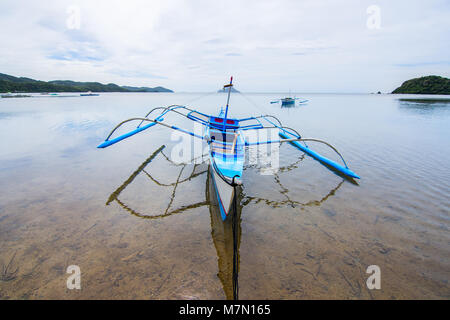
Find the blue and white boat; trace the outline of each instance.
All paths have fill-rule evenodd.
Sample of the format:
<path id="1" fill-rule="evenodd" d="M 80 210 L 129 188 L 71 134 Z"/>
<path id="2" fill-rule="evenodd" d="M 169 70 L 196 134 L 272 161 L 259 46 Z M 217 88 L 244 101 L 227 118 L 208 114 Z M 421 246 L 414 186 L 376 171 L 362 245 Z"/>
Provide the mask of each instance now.
<path id="1" fill-rule="evenodd" d="M 86 92 L 88 93 L 81 93 L 80 96 L 99 96 L 99 94 L 93 93 L 90 91 Z"/>
<path id="2" fill-rule="evenodd" d="M 281 102 L 281 106 L 284 107 L 291 107 L 295 106 L 296 103 L 301 104 L 307 103 L 309 101 L 306 99 L 288 97 L 284 97 L 286 98 L 283 98 L 269 102 L 272 104 Z"/>
<path id="3" fill-rule="evenodd" d="M 360 178 L 357 174 L 350 170 L 341 155 L 333 146 L 322 140 L 309 138 L 302 138 L 298 132 L 293 129 L 283 126 L 276 117 L 268 115 L 236 119 L 228 116 L 231 89 L 233 85 L 231 77 L 230 83 L 224 86 L 229 91 L 225 110 L 221 109 L 217 116 L 208 115 L 181 105 L 154 108 L 144 117 L 131 118 L 120 123 L 113 129 L 104 142 L 100 144 L 97 148 L 105 148 L 154 126 L 159 125 L 188 134 L 196 138 L 206 141 L 209 147 L 209 154 L 210 168 L 219 205 L 222 221 L 229 216 L 236 199 L 237 186 L 242 185 L 245 147 L 255 145 L 288 142 L 298 149 L 317 160 L 340 175 L 349 179 Z M 165 116 L 173 112 L 195 122 L 201 123 L 204 127 L 203 134 L 201 135 L 179 127 L 165 123 Z M 321 155 L 309 148 L 306 141 L 312 141 L 326 144 L 334 150 L 343 161 L 343 165 Z M 253 130 L 266 130 L 275 129 L 279 130 L 279 139 L 253 142 L 246 138 L 246 132 Z M 132 131 L 111 139 L 114 132 L 125 123 L 132 121 L 141 121 L 136 129 Z M 154 118 L 148 118 L 152 114 L 159 111 L 159 115 Z"/>
<path id="4" fill-rule="evenodd" d="M 216 117 L 211 117 L 208 126 L 206 126 L 205 135 L 209 142 L 210 148 L 209 157 L 211 166 L 210 166 L 217 197 L 219 201 L 219 207 L 223 221 L 225 220 L 229 213 L 235 193 L 235 185 L 241 184 L 241 180 L 244 163 L 245 141 L 239 129 L 239 121 L 236 119 L 229 119 L 225 117 L 223 111 Z"/>

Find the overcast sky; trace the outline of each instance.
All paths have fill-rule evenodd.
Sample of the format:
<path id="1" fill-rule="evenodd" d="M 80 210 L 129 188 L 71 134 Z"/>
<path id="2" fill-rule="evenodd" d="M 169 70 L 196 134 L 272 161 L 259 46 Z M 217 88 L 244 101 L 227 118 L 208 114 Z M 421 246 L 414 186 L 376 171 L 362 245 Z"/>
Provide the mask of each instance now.
<path id="1" fill-rule="evenodd" d="M 113 82 L 122 85 L 151 86 L 161 85 L 177 91 L 207 92 L 217 90 L 233 75 L 238 89 L 249 92 L 358 92 L 391 91 L 405 80 L 420 76 L 433 74 L 450 77 L 450 0 L 353 0 L 233 1 L 109 0 L 70 1 L 30 0 L 0 0 L 0 72 L 43 80 L 67 79 L 81 81 Z"/>

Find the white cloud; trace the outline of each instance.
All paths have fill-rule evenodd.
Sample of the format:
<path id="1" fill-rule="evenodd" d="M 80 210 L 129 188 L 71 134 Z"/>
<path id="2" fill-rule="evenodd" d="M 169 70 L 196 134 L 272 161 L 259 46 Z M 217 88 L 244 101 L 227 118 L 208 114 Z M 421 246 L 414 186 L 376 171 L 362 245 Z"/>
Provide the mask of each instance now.
<path id="1" fill-rule="evenodd" d="M 199 1 L 142 0 L 122 1 L 114 0 L 79 1 L 73 0 L 51 1 L 1 0 L 0 5 L 0 72 L 44 80 L 67 79 L 145 86 L 161 85 L 180 91 L 214 91 L 231 75 L 235 76 L 238 89 L 249 91 L 284 91 L 288 90 L 321 92 L 326 91 L 364 92 L 377 90 L 388 91 L 407 78 L 429 74 L 449 75 L 449 43 L 448 38 L 450 5 L 445 1 L 434 0 L 428 1 L 385 0 L 367 1 L 298 0 L 286 1 Z M 367 15 L 366 10 L 369 5 L 378 5 L 381 10 L 381 30 L 369 30 L 366 25 Z M 67 23 L 69 6 L 79 6 L 81 15 L 80 30 L 68 30 Z"/>

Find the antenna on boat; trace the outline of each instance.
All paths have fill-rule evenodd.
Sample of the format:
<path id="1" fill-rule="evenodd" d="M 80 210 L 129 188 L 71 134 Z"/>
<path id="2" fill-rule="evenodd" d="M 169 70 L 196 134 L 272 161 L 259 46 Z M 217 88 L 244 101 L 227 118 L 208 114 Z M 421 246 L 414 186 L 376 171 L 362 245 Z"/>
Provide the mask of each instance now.
<path id="1" fill-rule="evenodd" d="M 230 83 L 226 85 L 224 85 L 224 90 L 225 88 L 229 88 L 228 90 L 228 94 L 226 107 L 224 120 L 223 131 L 226 131 L 226 123 L 228 110 L 230 97 L 231 91 L 232 85 L 233 87 L 232 80 L 233 82 L 233 78 L 231 75 L 230 82 Z"/>

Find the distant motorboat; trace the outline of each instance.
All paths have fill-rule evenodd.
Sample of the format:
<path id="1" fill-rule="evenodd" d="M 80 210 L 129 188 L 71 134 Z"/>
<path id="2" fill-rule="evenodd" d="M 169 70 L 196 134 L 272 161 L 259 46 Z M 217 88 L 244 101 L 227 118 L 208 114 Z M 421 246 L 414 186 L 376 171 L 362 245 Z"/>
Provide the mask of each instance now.
<path id="1" fill-rule="evenodd" d="M 282 106 L 293 105 L 295 104 L 295 100 L 297 99 L 288 97 L 286 98 L 281 99 Z"/>
<path id="2" fill-rule="evenodd" d="M 301 104 L 308 102 L 308 100 L 299 98 L 294 98 L 288 97 L 277 100 L 269 102 L 272 104 L 281 102 L 281 106 L 284 107 L 290 107 L 295 106 L 296 101 L 298 100 L 298 103 Z"/>
<path id="3" fill-rule="evenodd" d="M 89 92 L 80 94 L 80 96 L 99 96 L 99 94 L 92 93 L 90 90 Z"/>
<path id="4" fill-rule="evenodd" d="M 31 95 L 15 94 L 13 94 L 9 92 L 6 94 L 1 95 L 1 98 L 20 98 L 31 97 Z"/>

